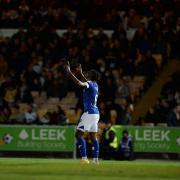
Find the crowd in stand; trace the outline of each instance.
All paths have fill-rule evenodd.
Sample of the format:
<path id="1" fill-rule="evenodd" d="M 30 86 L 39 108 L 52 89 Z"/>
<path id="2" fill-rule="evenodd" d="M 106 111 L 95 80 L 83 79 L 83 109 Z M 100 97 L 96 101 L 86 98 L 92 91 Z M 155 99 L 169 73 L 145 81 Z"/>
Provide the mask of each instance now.
<path id="1" fill-rule="evenodd" d="M 141 95 L 152 83 L 164 64 L 173 58 L 179 57 L 178 51 L 180 23 L 180 19 L 177 13 L 178 1 L 148 1 L 144 0 L 140 1 L 114 1 L 112 2 L 103 0 L 95 1 L 50 1 L 0 0 L 0 28 L 19 28 L 18 32 L 9 38 L 0 37 L 0 123 L 37 123 L 64 124 L 68 122 L 65 113 L 59 105 L 54 112 L 49 112 L 40 119 L 32 106 L 34 102 L 31 92 L 36 90 L 40 94 L 45 92 L 48 98 L 53 97 L 57 97 L 61 100 L 70 91 L 74 91 L 79 100 L 76 108 L 82 108 L 82 104 L 81 89 L 75 88 L 73 83 L 69 80 L 63 67 L 67 59 L 71 62 L 72 66 L 81 63 L 85 71 L 91 68 L 98 70 L 101 74 L 99 104 L 101 115 L 101 121 L 108 123 L 110 115 L 110 110 L 115 110 L 115 124 L 131 124 L 132 119 L 131 114 L 133 110 L 133 105 Z M 143 77 L 145 82 L 136 93 L 131 93 L 130 84 L 137 76 Z M 19 112 L 19 103 L 27 103 L 28 107 L 26 112 Z M 60 37 L 56 32 L 56 28 L 64 28 L 68 30 Z M 103 31 L 110 28 L 113 32 L 111 38 Z"/>
<path id="2" fill-rule="evenodd" d="M 128 22 L 134 27 L 139 26 L 139 21 L 141 21 L 141 16 L 148 18 L 153 16 L 155 12 L 159 12 L 155 15 L 160 16 L 164 18 L 168 18 L 168 22 L 171 27 L 175 26 L 176 21 L 178 12 L 179 2 L 178 0 L 165 0 L 167 1 L 159 0 L 129 0 L 125 1 L 121 0 L 114 0 L 112 1 L 104 0 L 64 0 L 6 0 L 0 0 L 0 16 L 1 20 L 0 24 L 4 29 L 4 27 L 17 28 L 21 26 L 28 28 L 30 28 L 34 25 L 53 26 L 54 28 L 65 29 L 71 25 L 79 26 L 84 20 L 91 27 L 95 27 L 99 26 L 105 29 L 114 29 L 124 17 L 129 18 Z M 136 10 L 131 15 L 127 13 L 130 8 Z M 161 23 L 160 21 L 157 22 Z"/>
<path id="3" fill-rule="evenodd" d="M 159 123 L 164 124 L 168 126 L 180 126 L 180 81 L 179 83 L 180 75 L 180 71 L 178 71 L 172 75 L 169 79 L 167 83 L 163 86 L 161 91 L 161 95 L 157 101 L 156 105 L 154 107 L 150 107 L 150 108 L 144 119 L 146 121 L 144 122 L 152 123 L 155 125 L 157 125 Z"/>

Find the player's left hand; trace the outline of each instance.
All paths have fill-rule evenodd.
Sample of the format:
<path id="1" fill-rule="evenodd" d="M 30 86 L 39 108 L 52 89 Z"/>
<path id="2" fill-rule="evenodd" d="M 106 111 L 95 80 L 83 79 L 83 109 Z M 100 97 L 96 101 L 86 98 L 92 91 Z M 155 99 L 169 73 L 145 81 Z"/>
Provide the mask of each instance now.
<path id="1" fill-rule="evenodd" d="M 71 71 L 70 66 L 69 60 L 65 66 L 66 71 L 69 72 Z"/>

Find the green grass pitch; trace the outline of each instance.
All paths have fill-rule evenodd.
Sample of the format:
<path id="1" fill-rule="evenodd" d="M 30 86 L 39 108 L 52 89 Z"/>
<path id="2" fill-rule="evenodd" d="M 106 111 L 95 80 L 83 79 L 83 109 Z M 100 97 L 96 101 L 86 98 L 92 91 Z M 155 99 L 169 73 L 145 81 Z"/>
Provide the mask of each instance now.
<path id="1" fill-rule="evenodd" d="M 0 180 L 67 180 L 78 180 L 82 179 L 87 180 L 93 179 L 94 180 L 131 180 L 129 179 L 138 180 L 142 180 L 146 179 L 151 180 L 180 180 L 180 162 L 176 161 L 168 161 L 138 160 L 127 162 L 129 161 L 100 161 L 100 165 L 88 164 L 90 165 L 83 165 L 79 164 L 79 160 L 54 159 L 25 158 L 0 158 Z"/>

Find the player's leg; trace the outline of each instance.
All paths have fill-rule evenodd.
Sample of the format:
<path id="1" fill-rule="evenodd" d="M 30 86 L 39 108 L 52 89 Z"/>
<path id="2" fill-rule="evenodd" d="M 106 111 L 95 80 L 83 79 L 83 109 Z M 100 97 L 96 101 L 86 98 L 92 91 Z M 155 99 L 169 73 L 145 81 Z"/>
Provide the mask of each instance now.
<path id="1" fill-rule="evenodd" d="M 84 132 L 82 131 L 78 130 L 76 131 L 76 135 L 78 146 L 78 148 L 81 154 L 82 160 L 87 160 L 86 146 L 86 142 L 83 136 L 84 134 Z"/>
<path id="2" fill-rule="evenodd" d="M 90 115 L 89 116 L 90 121 L 91 119 L 91 123 L 92 123 L 89 131 L 92 142 L 92 150 L 93 162 L 97 164 L 99 164 L 98 158 L 99 156 L 99 143 L 97 137 L 98 127 L 99 115 L 97 114 L 92 114 Z"/>
<path id="3" fill-rule="evenodd" d="M 92 142 L 92 151 L 93 163 L 99 164 L 98 158 L 99 156 L 99 143 L 97 137 L 97 132 L 90 132 L 90 134 Z"/>
<path id="4" fill-rule="evenodd" d="M 80 121 L 78 125 L 77 126 L 76 136 L 78 145 L 78 148 L 81 154 L 82 160 L 81 162 L 84 163 L 88 164 L 89 162 L 87 158 L 86 147 L 86 142 L 84 138 L 84 132 L 89 130 L 89 125 L 90 127 L 89 121 L 87 119 L 87 113 L 83 113 L 80 119 Z"/>

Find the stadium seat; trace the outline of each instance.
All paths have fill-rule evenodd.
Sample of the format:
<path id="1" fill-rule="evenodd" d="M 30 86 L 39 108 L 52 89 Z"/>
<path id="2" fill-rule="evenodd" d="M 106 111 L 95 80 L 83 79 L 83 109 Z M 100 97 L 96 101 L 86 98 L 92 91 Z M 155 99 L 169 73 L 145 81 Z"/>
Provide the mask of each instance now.
<path id="1" fill-rule="evenodd" d="M 39 92 L 37 91 L 31 91 L 31 96 L 32 94 L 33 99 L 37 99 L 35 98 L 39 97 Z"/>
<path id="2" fill-rule="evenodd" d="M 77 119 L 75 110 L 74 109 L 70 109 L 66 111 L 66 114 L 69 121 L 69 124 L 73 124 L 77 123 Z"/>
<path id="3" fill-rule="evenodd" d="M 46 108 L 42 109 L 39 109 L 37 112 L 39 118 L 41 119 L 48 111 L 48 109 Z"/>
<path id="4" fill-rule="evenodd" d="M 167 123 L 157 123 L 157 126 L 162 127 L 167 127 Z"/>
<path id="5" fill-rule="evenodd" d="M 26 111 L 28 106 L 27 105 L 26 103 L 19 103 L 18 106 L 19 104 L 20 112 L 25 112 Z"/>
<path id="6" fill-rule="evenodd" d="M 143 126 L 152 127 L 154 127 L 154 123 L 143 123 Z"/>
<path id="7" fill-rule="evenodd" d="M 117 113 L 116 110 L 111 110 L 110 113 L 110 121 L 112 125 L 116 124 Z"/>

